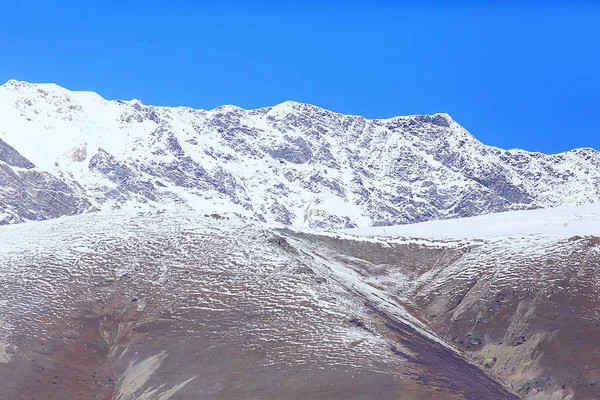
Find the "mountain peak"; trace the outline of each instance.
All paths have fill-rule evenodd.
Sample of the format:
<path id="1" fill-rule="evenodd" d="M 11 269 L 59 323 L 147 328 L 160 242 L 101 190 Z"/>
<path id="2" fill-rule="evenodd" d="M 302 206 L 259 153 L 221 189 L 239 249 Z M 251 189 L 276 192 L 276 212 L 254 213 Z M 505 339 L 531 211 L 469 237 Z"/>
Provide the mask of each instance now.
<path id="1" fill-rule="evenodd" d="M 64 95 L 91 95 L 106 101 L 102 96 L 95 92 L 91 91 L 70 90 L 54 83 L 33 83 L 14 79 L 10 79 L 0 87 L 11 88 L 17 90 L 30 89 L 34 89 L 52 92 L 57 92 Z M 287 100 L 278 104 L 261 108 L 265 110 L 274 112 L 278 114 L 282 113 L 307 112 L 325 112 L 338 115 L 363 117 L 361 116 L 342 113 L 330 110 L 313 104 L 300 102 L 292 100 Z M 433 114 L 418 114 L 406 116 L 399 115 L 388 118 L 364 118 L 370 120 L 389 120 L 410 118 L 448 126 L 456 122 L 448 113 L 437 113 Z M 225 104 L 215 108 L 216 111 L 250 111 L 235 105 L 229 104 Z M 140 99 L 132 99 L 130 100 L 114 100 L 126 103 L 145 105 Z M 169 109 L 174 107 L 160 107 Z"/>
<path id="2" fill-rule="evenodd" d="M 308 104 L 295 101 L 291 100 L 286 100 L 274 106 L 277 107 L 289 107 L 293 108 L 295 107 L 308 105 Z"/>
<path id="3" fill-rule="evenodd" d="M 126 207 L 149 208 L 168 206 L 233 213 L 254 219 L 291 225 L 327 228 L 401 224 L 428 220 L 470 216 L 501 211 L 600 202 L 600 153 L 584 150 L 572 152 L 578 156 L 554 156 L 502 150 L 483 145 L 445 113 L 377 119 L 341 114 L 309 104 L 289 101 L 256 110 L 248 110 L 229 105 L 202 112 L 181 108 L 147 106 L 138 101 L 106 101 L 93 92 L 69 91 L 53 84 L 34 84 L 11 80 L 0 90 L 0 108 L 4 109 L 0 123 L 0 139 L 7 145 L 4 151 L 0 148 L 0 162 L 18 170 L 11 172 L 22 179 L 13 189 L 0 192 L 0 213 L 11 221 L 52 218 L 61 212 L 46 213 L 53 197 L 37 191 L 70 193 L 71 199 L 87 206 L 63 207 L 64 215 L 87 208 L 88 203 L 101 210 Z M 19 170 L 14 161 L 21 156 L 35 165 L 38 176 Z M 18 202 L 15 193 L 30 197 L 30 203 Z M 40 187 L 39 182 L 54 182 L 51 188 Z M 16 182 L 12 176 L 4 181 Z"/>
<path id="4" fill-rule="evenodd" d="M 41 89 L 48 89 L 55 90 L 68 91 L 68 90 L 56 84 L 52 83 L 31 83 L 26 81 L 22 81 L 13 79 L 11 79 L 2 85 L 2 87 L 7 87 L 15 89 L 26 89 L 30 88 Z"/>
<path id="5" fill-rule="evenodd" d="M 304 103 L 291 100 L 287 100 L 271 107 L 267 107 L 272 111 L 282 113 L 291 113 L 306 110 L 318 110 L 330 112 L 333 112 L 322 108 L 308 103 Z"/>

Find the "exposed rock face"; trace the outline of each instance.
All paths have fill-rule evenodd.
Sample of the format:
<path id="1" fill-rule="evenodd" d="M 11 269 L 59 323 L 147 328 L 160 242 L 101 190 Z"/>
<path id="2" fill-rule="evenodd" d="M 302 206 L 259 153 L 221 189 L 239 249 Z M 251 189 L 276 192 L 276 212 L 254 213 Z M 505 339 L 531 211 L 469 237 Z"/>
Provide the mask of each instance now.
<path id="1" fill-rule="evenodd" d="M 483 145 L 446 114 L 422 115 L 375 120 L 335 113 L 310 105 L 291 102 L 254 110 L 223 106 L 210 111 L 147 106 L 137 101 L 108 101 L 93 93 L 71 92 L 55 85 L 39 85 L 11 81 L 0 87 L 0 162 L 11 167 L 28 169 L 52 176 L 66 187 L 81 187 L 81 194 L 66 192 L 60 196 L 73 203 L 61 206 L 63 210 L 36 210 L 34 219 L 47 218 L 84 211 L 77 203 L 86 200 L 99 209 L 179 207 L 214 212 L 228 210 L 251 219 L 312 227 L 335 228 L 400 224 L 436 219 L 462 217 L 500 211 L 596 202 L 600 200 L 600 154 L 592 149 L 580 149 L 554 155 L 500 149 Z M 14 210 L 10 222 L 31 219 L 24 210 Z M 0 196 L 0 208 L 9 209 L 10 200 L 5 189 Z"/>
<path id="2" fill-rule="evenodd" d="M 0 138 L 0 161 L 4 162 L 10 166 L 28 169 L 35 168 L 34 164 L 21 155 L 13 148 L 2 140 Z"/>
<path id="3" fill-rule="evenodd" d="M 0 163 L 0 225 L 23 222 L 29 220 L 40 220 L 68 215 L 80 214 L 93 209 L 91 204 L 79 188 L 75 185 L 70 185 L 50 174 L 32 169 L 18 168 L 13 168 L 8 164 Z"/>

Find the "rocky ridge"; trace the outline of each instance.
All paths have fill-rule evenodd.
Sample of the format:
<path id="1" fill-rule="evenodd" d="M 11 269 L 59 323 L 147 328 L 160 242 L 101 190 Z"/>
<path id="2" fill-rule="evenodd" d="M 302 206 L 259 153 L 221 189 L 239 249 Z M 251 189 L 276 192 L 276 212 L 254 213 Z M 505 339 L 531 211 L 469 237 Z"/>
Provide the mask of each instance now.
<path id="1" fill-rule="evenodd" d="M 173 208 L 232 213 L 254 220 L 317 228 L 344 228 L 403 224 L 438 219 L 464 217 L 501 211 L 591 203 L 600 201 L 600 154 L 594 149 L 580 149 L 553 155 L 489 147 L 478 141 L 447 114 L 421 115 L 372 120 L 328 111 L 312 105 L 290 102 L 250 111 L 227 105 L 209 111 L 180 107 L 152 107 L 137 101 L 109 101 L 92 92 L 73 92 L 55 85 L 10 81 L 0 87 L 0 223 L 5 224 L 76 214 L 94 210 Z"/>

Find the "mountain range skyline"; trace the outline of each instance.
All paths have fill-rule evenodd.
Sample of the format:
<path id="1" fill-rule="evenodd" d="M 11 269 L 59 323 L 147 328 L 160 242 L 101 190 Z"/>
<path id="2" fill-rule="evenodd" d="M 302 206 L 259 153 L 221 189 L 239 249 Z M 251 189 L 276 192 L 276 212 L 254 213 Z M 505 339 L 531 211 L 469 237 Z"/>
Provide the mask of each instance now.
<path id="1" fill-rule="evenodd" d="M 361 115 L 370 118 L 387 118 L 397 115 L 448 113 L 485 143 L 502 148 L 514 148 L 553 153 L 581 147 L 600 148 L 600 135 L 592 117 L 600 106 L 599 55 L 589 50 L 600 47 L 596 26 L 600 10 L 599 3 L 587 1 L 538 3 L 533 1 L 476 3 L 464 0 L 450 2 L 380 2 L 324 3 L 291 1 L 275 5 L 261 2 L 225 4 L 187 1 L 175 6 L 155 1 L 139 2 L 126 1 L 115 4 L 90 4 L 64 0 L 60 8 L 40 0 L 7 3 L 2 11 L 9 16 L 27 15 L 27 19 L 9 18 L 0 27 L 1 36 L 11 38 L 6 44 L 6 61 L 0 65 L 0 83 L 12 78 L 34 82 L 54 82 L 74 90 L 91 90 L 109 99 L 139 99 L 148 104 L 212 109 L 222 104 L 235 104 L 248 110 L 268 106 L 290 99 L 346 114 Z"/>
<path id="2" fill-rule="evenodd" d="M 53 84 L 34 84 L 12 80 L 0 87 L 0 104 L 5 114 L 0 122 L 4 183 L 0 197 L 4 224 L 98 210 L 133 207 L 140 209 L 170 207 L 232 213 L 256 220 L 317 228 L 345 228 L 413 223 L 435 219 L 458 218 L 503 211 L 586 204 L 600 201 L 600 152 L 590 148 L 549 155 L 515 149 L 505 150 L 483 144 L 447 114 L 405 116 L 375 120 L 332 112 L 312 105 L 288 101 L 272 107 L 249 110 L 234 106 L 221 106 L 209 111 L 185 107 L 156 107 L 136 101 L 106 100 L 96 93 L 70 91 Z"/>

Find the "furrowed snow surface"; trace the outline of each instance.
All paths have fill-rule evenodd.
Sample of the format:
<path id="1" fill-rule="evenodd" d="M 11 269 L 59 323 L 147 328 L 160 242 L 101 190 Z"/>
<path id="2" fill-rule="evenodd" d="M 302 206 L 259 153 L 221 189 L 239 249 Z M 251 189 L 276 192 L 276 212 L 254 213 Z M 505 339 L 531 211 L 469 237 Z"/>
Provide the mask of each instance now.
<path id="1" fill-rule="evenodd" d="M 534 399 L 561 399 L 590 398 L 595 392 L 596 371 L 581 376 L 579 369 L 600 362 L 596 351 L 600 320 L 600 288 L 597 271 L 600 260 L 600 239 L 595 234 L 595 206 L 503 213 L 457 222 L 471 231 L 469 237 L 446 228 L 428 229 L 430 238 L 409 237 L 423 228 L 407 226 L 402 235 L 361 236 L 339 231 L 326 232 L 181 211 L 153 212 L 110 211 L 0 227 L 0 243 L 0 369 L 5 393 L 21 393 L 25 386 L 33 394 L 47 391 L 53 381 L 70 395 L 113 389 L 119 399 L 175 393 L 188 399 L 206 392 L 209 397 L 243 398 L 250 386 L 264 397 L 298 397 L 351 398 L 357 396 L 424 398 L 518 398 L 492 378 L 498 376 L 523 397 Z M 513 220 L 528 225 L 510 229 L 507 225 L 491 231 L 487 226 Z M 265 375 L 280 383 L 266 386 Z M 100 357 L 80 358 L 98 350 Z M 224 378 L 237 381 L 219 386 Z M 81 379 L 96 370 L 92 380 Z"/>
<path id="2" fill-rule="evenodd" d="M 188 398 L 312 398 L 335 399 L 362 398 L 413 398 L 444 399 L 448 395 L 472 398 L 518 398 L 493 377 L 470 362 L 407 311 L 391 295 L 368 284 L 358 272 L 348 266 L 325 242 L 329 236 L 299 234 L 265 224 L 188 212 L 140 212 L 110 211 L 0 227 L 0 316 L 0 379 L 5 383 L 0 389 L 0 396 L 25 395 L 36 398 L 50 392 L 64 399 L 93 394 L 116 400 Z"/>

